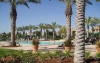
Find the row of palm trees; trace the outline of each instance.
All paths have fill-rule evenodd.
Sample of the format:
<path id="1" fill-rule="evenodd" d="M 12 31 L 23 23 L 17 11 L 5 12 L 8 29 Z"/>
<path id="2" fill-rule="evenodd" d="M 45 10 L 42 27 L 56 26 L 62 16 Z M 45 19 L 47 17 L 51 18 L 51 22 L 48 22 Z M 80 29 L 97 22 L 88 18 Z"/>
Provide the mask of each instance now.
<path id="1" fill-rule="evenodd" d="M 90 1 L 88 0 L 74 0 L 74 2 L 76 2 L 76 38 L 75 45 L 76 43 L 75 48 L 75 53 L 74 51 L 75 54 L 74 63 L 85 63 L 85 58 L 84 60 L 85 56 L 85 45 L 84 41 L 85 37 L 84 35 L 85 31 L 85 6 L 86 2 L 90 4 Z M 28 7 L 27 3 L 25 2 L 29 1 L 32 2 L 39 3 L 34 1 L 38 1 L 36 0 L 30 0 L 24 1 L 26 0 L 18 0 L 18 1 L 16 4 L 16 1 L 14 0 L 6 0 L 10 2 L 11 6 L 11 14 L 10 12 L 12 23 L 12 29 L 11 32 L 12 30 L 11 35 L 12 40 L 11 38 L 12 44 L 14 46 L 16 46 L 15 41 L 15 37 L 14 39 L 15 35 L 15 29 L 16 25 L 15 27 L 17 15 L 16 9 L 16 6 L 17 3 L 22 4 L 26 5 Z M 66 3 L 67 1 L 66 7 L 67 11 L 66 9 L 66 15 L 68 27 L 67 28 L 68 30 L 67 35 L 68 33 L 67 39 L 70 40 L 71 32 L 70 34 L 71 30 L 70 27 L 71 29 L 71 19 L 72 11 L 72 7 L 71 3 L 73 0 L 60 0 Z M 0 1 L 4 1 L 2 0 L 0 0 Z"/>
<path id="2" fill-rule="evenodd" d="M 92 28 L 92 37 L 93 39 L 94 30 L 94 26 L 99 26 L 100 27 L 100 19 L 96 17 L 92 17 L 88 16 L 90 17 L 85 18 L 85 22 L 87 33 L 87 39 L 89 36 L 89 26 L 93 27 Z M 99 33 L 100 31 L 100 30 L 99 28 Z"/>
<path id="3" fill-rule="evenodd" d="M 59 30 L 63 30 L 63 27 L 62 26 L 57 24 L 56 22 L 52 22 L 51 24 L 41 23 L 38 25 L 31 25 L 19 27 L 16 28 L 17 34 L 20 30 L 20 33 L 22 30 L 23 34 L 24 37 L 26 32 L 24 31 L 29 31 L 30 36 L 30 40 L 32 37 L 33 29 L 36 35 L 36 31 L 39 30 L 40 32 L 40 38 L 43 38 L 43 33 L 42 35 L 43 31 L 42 33 L 43 29 L 46 34 L 46 41 L 48 38 L 48 33 L 49 29 L 51 29 L 53 34 L 53 38 L 52 39 L 54 40 L 56 32 L 56 28 L 59 28 Z M 59 31 L 62 33 L 63 33 L 63 31 Z"/>

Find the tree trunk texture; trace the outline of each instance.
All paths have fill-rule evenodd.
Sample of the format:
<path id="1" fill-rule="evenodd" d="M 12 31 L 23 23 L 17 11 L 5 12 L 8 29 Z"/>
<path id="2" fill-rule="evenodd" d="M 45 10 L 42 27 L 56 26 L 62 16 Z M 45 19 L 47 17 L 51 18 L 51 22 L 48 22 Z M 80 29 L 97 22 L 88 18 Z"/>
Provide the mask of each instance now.
<path id="1" fill-rule="evenodd" d="M 85 63 L 85 0 L 76 0 L 76 32 L 75 43 L 75 47 L 74 56 L 75 54 L 74 59 L 74 63 Z"/>
<path id="2" fill-rule="evenodd" d="M 16 24 L 17 15 L 16 8 L 12 8 L 10 13 L 11 23 L 11 46 L 16 46 L 16 41 L 15 43 L 16 37 L 15 39 L 16 35 L 15 37 Z"/>
<path id="3" fill-rule="evenodd" d="M 67 40 L 71 40 L 71 15 L 70 15 L 68 16 L 67 17 Z"/>

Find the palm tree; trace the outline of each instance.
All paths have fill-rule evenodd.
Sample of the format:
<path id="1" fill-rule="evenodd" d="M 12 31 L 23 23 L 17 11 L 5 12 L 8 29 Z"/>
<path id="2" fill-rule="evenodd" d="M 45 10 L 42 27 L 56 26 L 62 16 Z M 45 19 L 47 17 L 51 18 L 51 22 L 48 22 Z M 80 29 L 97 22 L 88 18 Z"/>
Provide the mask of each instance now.
<path id="1" fill-rule="evenodd" d="M 32 33 L 33 25 L 29 25 L 28 27 L 30 35 L 30 39 L 32 39 Z"/>
<path id="2" fill-rule="evenodd" d="M 71 38 L 71 22 L 72 10 L 72 5 L 76 3 L 76 0 L 58 0 L 64 2 L 66 5 L 66 9 L 65 13 L 67 20 L 67 27 L 66 25 L 67 31 L 67 40 L 69 40 L 70 42 Z M 85 1 L 87 4 L 91 4 L 92 6 L 92 4 L 89 0 L 85 0 Z"/>
<path id="3" fill-rule="evenodd" d="M 24 39 L 25 37 L 25 30 L 26 30 L 25 26 L 22 26 L 22 31 L 23 35 L 22 33 L 23 37 Z"/>
<path id="4" fill-rule="evenodd" d="M 18 35 L 21 28 L 22 27 L 17 27 L 16 30 L 16 39 L 20 38 L 19 37 Z"/>
<path id="5" fill-rule="evenodd" d="M 50 26 L 53 32 L 53 41 L 55 38 L 55 33 L 56 31 L 55 30 L 58 26 L 59 25 L 55 23 L 57 22 L 52 22 L 52 24 Z"/>
<path id="6" fill-rule="evenodd" d="M 93 19 L 90 21 L 90 25 L 92 28 L 92 39 L 94 36 L 94 25 L 95 27 L 98 23 L 99 22 Z"/>
<path id="7" fill-rule="evenodd" d="M 74 63 L 85 63 L 85 34 L 84 36 L 85 30 L 85 0 L 76 0 L 76 35 L 75 40 L 76 38 L 75 43 L 75 50 L 74 55 L 75 55 L 74 59 Z"/>
<path id="8" fill-rule="evenodd" d="M 41 23 L 38 25 L 40 29 L 40 37 L 42 40 L 42 35 L 43 23 Z"/>
<path id="9" fill-rule="evenodd" d="M 35 33 L 35 38 L 37 38 L 37 34 L 36 33 L 38 29 L 38 27 L 34 25 L 33 24 L 33 29 Z"/>
<path id="10" fill-rule="evenodd" d="M 87 39 L 89 36 L 89 28 L 90 22 L 92 17 L 88 16 L 90 17 L 85 18 L 85 22 L 87 34 Z"/>
<path id="11" fill-rule="evenodd" d="M 43 26 L 44 31 L 46 34 L 45 40 L 49 39 L 48 38 L 48 29 L 50 28 L 50 24 L 44 24 L 44 28 Z"/>
<path id="12" fill-rule="evenodd" d="M 71 38 L 71 22 L 72 10 L 72 6 L 74 2 L 75 4 L 75 0 L 59 0 L 65 3 L 66 5 L 66 9 L 65 13 L 67 21 L 67 27 L 66 25 L 67 33 L 67 40 L 69 40 L 70 42 Z"/>
<path id="13" fill-rule="evenodd" d="M 27 2 L 40 3 L 40 0 L 0 0 L 0 2 L 9 2 L 11 6 L 10 16 L 11 20 L 11 46 L 16 46 L 15 38 L 15 34 L 16 24 L 17 15 L 16 6 L 20 4 L 22 4 L 28 7 L 29 8 L 28 4 L 27 3 Z"/>
<path id="14" fill-rule="evenodd" d="M 100 18 L 94 17 L 94 21 L 95 21 L 97 26 L 99 26 L 99 39 L 100 37 Z"/>
<path id="15" fill-rule="evenodd" d="M 59 29 L 59 31 L 58 31 L 61 36 L 61 38 L 63 38 L 67 35 L 66 34 L 67 31 L 65 26 L 61 26 Z"/>

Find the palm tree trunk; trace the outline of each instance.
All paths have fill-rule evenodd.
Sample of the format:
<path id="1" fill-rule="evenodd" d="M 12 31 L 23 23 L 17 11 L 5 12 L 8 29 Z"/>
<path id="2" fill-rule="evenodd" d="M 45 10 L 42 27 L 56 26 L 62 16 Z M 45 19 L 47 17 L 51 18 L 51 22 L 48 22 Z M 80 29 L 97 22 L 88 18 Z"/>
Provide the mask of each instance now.
<path id="1" fill-rule="evenodd" d="M 89 25 L 87 25 L 87 39 L 89 36 Z"/>
<path id="2" fill-rule="evenodd" d="M 99 39 L 100 37 L 100 25 L 99 27 Z"/>
<path id="3" fill-rule="evenodd" d="M 94 29 L 92 25 L 92 40 L 94 36 Z"/>
<path id="4" fill-rule="evenodd" d="M 15 38 L 16 36 L 15 35 L 16 23 L 17 15 L 16 8 L 12 8 L 10 13 L 11 23 L 11 46 L 16 46 Z"/>
<path id="5" fill-rule="evenodd" d="M 53 29 L 53 41 L 55 37 L 54 34 L 55 34 Z"/>
<path id="6" fill-rule="evenodd" d="M 84 36 L 85 30 L 85 0 L 76 0 L 76 31 L 75 44 L 75 49 L 74 56 L 75 54 L 74 59 L 74 63 L 85 63 L 85 34 Z"/>
<path id="7" fill-rule="evenodd" d="M 71 40 L 71 15 L 68 15 L 67 18 L 67 40 Z"/>
<path id="8" fill-rule="evenodd" d="M 32 30 L 30 28 L 30 41 L 32 38 Z"/>
<path id="9" fill-rule="evenodd" d="M 46 39 L 47 41 L 47 36 L 48 32 L 47 34 L 48 31 L 46 29 Z"/>
<path id="10" fill-rule="evenodd" d="M 40 33 L 41 37 L 40 37 L 42 40 L 42 30 L 41 28 Z"/>

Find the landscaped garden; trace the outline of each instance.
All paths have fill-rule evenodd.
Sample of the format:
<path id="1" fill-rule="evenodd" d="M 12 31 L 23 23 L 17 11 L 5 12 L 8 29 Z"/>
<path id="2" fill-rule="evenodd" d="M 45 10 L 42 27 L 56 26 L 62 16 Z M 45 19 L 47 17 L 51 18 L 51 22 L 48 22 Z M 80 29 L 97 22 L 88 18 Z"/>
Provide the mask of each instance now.
<path id="1" fill-rule="evenodd" d="M 30 51 L 24 52 L 26 51 L 18 50 L 4 49 L 0 49 L 0 63 L 75 63 L 73 62 L 74 60 L 74 53 L 67 51 L 69 52 L 63 52 L 59 50 L 57 50 L 53 52 L 52 52 L 48 50 L 47 52 L 43 53 L 40 51 L 35 52 L 37 53 L 33 53 Z M 90 56 L 90 52 L 88 51 L 86 52 L 85 53 L 85 59 L 86 63 L 99 63 L 100 61 L 100 53 L 97 53 L 94 57 Z"/>

